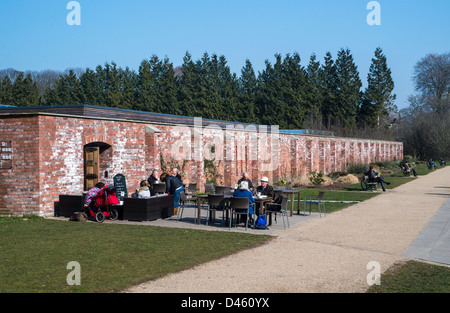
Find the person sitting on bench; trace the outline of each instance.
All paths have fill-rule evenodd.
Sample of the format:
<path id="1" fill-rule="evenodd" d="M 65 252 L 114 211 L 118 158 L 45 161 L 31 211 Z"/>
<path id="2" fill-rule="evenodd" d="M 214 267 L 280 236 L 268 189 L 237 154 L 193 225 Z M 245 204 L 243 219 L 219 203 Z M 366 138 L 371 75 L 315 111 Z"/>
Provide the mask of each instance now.
<path id="1" fill-rule="evenodd" d="M 417 173 L 415 169 L 411 167 L 408 161 L 405 161 L 404 166 L 405 171 L 408 172 L 412 172 L 415 177 L 417 176 Z"/>
<path id="2" fill-rule="evenodd" d="M 373 166 L 371 166 L 369 167 L 368 180 L 369 182 L 373 182 L 380 183 L 382 188 L 385 193 L 386 190 L 384 184 L 390 185 L 390 182 L 386 182 L 382 176 L 378 176 L 378 172 L 375 172 Z"/>
<path id="3" fill-rule="evenodd" d="M 431 158 L 428 160 L 428 168 L 432 168 L 436 169 L 437 167 L 437 165 L 433 162 Z"/>

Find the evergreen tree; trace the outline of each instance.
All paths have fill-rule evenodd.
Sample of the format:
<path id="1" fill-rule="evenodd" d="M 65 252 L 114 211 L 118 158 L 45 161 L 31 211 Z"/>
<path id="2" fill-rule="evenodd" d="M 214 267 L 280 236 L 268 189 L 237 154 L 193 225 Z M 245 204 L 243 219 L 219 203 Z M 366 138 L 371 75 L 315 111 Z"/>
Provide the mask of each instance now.
<path id="1" fill-rule="evenodd" d="M 247 58 L 245 65 L 241 70 L 241 75 L 238 80 L 239 96 L 239 103 L 236 108 L 236 117 L 238 120 L 242 120 L 242 122 L 257 123 L 261 123 L 260 117 L 258 115 L 258 111 L 255 104 L 256 99 L 257 85 L 257 79 L 251 62 Z"/>
<path id="2" fill-rule="evenodd" d="M 262 124 L 269 125 L 279 125 L 280 129 L 286 128 L 287 124 L 284 120 L 285 114 L 285 110 L 281 95 L 283 92 L 283 88 L 281 79 L 282 69 L 282 59 L 281 55 L 277 54 L 275 55 L 276 61 L 273 67 L 267 59 L 265 62 L 266 67 L 258 76 L 258 87 L 256 99 L 257 110 L 259 111 L 259 117 L 261 118 Z"/>
<path id="3" fill-rule="evenodd" d="M 323 94 L 324 80 L 324 74 L 319 61 L 316 61 L 316 55 L 312 54 L 308 65 L 306 70 L 307 74 L 307 84 L 306 89 L 305 102 L 307 106 L 306 112 L 308 120 L 310 127 L 317 123 L 321 117 L 320 113 L 324 96 Z"/>
<path id="4" fill-rule="evenodd" d="M 83 99 L 85 104 L 102 106 L 104 103 L 102 96 L 103 91 L 103 87 L 101 86 L 97 76 L 96 72 L 88 68 L 85 72 L 80 78 L 80 84 L 82 89 L 83 95 Z"/>
<path id="5" fill-rule="evenodd" d="M 35 106 L 39 104 L 39 91 L 36 84 L 32 79 L 30 74 L 27 74 L 24 79 L 24 74 L 20 73 L 13 83 L 13 87 L 11 93 L 11 105 L 16 106 Z"/>
<path id="6" fill-rule="evenodd" d="M 9 105 L 12 103 L 12 102 L 13 85 L 10 78 L 7 74 L 2 80 L 0 86 L 0 104 Z"/>
<path id="7" fill-rule="evenodd" d="M 391 71 L 388 67 L 386 57 L 383 53 L 381 48 L 377 48 L 375 52 L 375 56 L 372 60 L 367 79 L 368 85 L 364 92 L 363 99 L 359 112 L 358 120 L 361 124 L 365 124 L 370 127 L 379 126 L 381 120 L 396 109 L 394 102 L 396 98 L 396 94 L 393 94 L 394 84 L 391 75 Z"/>
<path id="8" fill-rule="evenodd" d="M 55 87 L 51 89 L 47 88 L 44 95 L 45 103 L 47 105 L 64 105 L 83 104 L 85 101 L 80 81 L 72 69 L 68 74 L 62 75 L 59 78 L 56 82 Z"/>
<path id="9" fill-rule="evenodd" d="M 217 80 L 218 84 L 217 88 L 219 96 L 219 108 L 220 110 L 217 115 L 215 119 L 232 120 L 241 122 L 245 122 L 253 118 L 250 116 L 249 118 L 249 109 L 247 106 L 247 113 L 243 116 L 237 116 L 238 108 L 243 105 L 238 102 L 239 92 L 239 83 L 237 77 L 235 73 L 231 73 L 231 70 L 227 63 L 225 56 L 219 56 L 218 67 L 218 78 Z"/>
<path id="10" fill-rule="evenodd" d="M 343 129 L 351 129 L 355 128 L 357 111 L 361 101 L 361 91 L 362 83 L 359 77 L 359 72 L 349 49 L 341 49 L 338 53 L 335 66 L 336 66 L 337 88 L 336 97 L 336 101 L 333 109 L 336 113 L 335 120 L 336 118 L 335 124 L 341 123 Z"/>
<path id="11" fill-rule="evenodd" d="M 337 117 L 335 109 L 337 105 L 336 103 L 337 95 L 337 78 L 336 67 L 333 60 L 330 52 L 327 52 L 322 67 L 323 86 L 322 101 L 322 105 L 320 109 L 324 124 L 330 130 L 332 122 Z"/>
<path id="12" fill-rule="evenodd" d="M 281 81 L 283 88 L 282 93 L 283 105 L 285 113 L 285 121 L 286 119 L 288 129 L 298 129 L 303 127 L 306 119 L 308 106 L 305 101 L 307 89 L 307 75 L 304 67 L 300 65 L 301 59 L 298 53 L 294 53 L 293 55 L 287 54 L 283 60 L 282 69 Z"/>

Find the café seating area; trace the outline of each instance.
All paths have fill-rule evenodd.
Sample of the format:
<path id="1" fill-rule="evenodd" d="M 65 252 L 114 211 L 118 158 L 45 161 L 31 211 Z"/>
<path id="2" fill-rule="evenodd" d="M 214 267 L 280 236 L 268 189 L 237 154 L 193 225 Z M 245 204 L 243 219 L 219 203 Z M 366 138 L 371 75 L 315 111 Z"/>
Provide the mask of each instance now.
<path id="1" fill-rule="evenodd" d="M 174 196 L 165 194 L 164 184 L 154 184 L 155 197 L 147 198 L 137 198 L 125 197 L 121 203 L 115 207 L 119 214 L 118 222 L 152 222 L 152 224 L 160 224 L 171 227 L 202 227 L 208 229 L 245 231 L 256 228 L 256 222 L 259 215 L 264 214 L 267 220 L 267 228 L 285 229 L 289 227 L 301 218 L 307 218 L 306 214 L 300 214 L 300 190 L 274 189 L 276 196 L 283 196 L 281 203 L 274 203 L 274 199 L 254 193 L 254 202 L 253 207 L 254 215 L 249 214 L 249 207 L 242 204 L 249 199 L 233 197 L 234 187 L 226 186 L 215 186 L 211 184 L 204 184 L 204 192 L 198 192 L 197 184 L 188 184 L 180 195 L 180 207 L 174 208 Z M 84 195 L 60 195 L 58 203 L 55 203 L 55 216 L 70 218 L 74 213 L 83 210 L 83 203 Z M 294 198 L 297 193 L 299 198 Z"/>

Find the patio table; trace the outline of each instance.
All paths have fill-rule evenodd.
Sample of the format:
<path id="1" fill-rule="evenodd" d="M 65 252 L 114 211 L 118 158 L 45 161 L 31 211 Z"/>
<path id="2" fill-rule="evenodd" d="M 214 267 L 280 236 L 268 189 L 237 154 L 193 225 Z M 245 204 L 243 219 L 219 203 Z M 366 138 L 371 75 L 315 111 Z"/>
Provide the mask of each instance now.
<path id="1" fill-rule="evenodd" d="M 296 190 L 278 189 L 274 189 L 275 192 L 282 192 L 283 194 L 290 195 L 291 206 L 290 207 L 290 216 L 293 216 L 294 204 L 295 194 L 299 194 L 298 195 L 297 214 L 300 214 L 300 200 L 301 194 L 300 190 Z"/>

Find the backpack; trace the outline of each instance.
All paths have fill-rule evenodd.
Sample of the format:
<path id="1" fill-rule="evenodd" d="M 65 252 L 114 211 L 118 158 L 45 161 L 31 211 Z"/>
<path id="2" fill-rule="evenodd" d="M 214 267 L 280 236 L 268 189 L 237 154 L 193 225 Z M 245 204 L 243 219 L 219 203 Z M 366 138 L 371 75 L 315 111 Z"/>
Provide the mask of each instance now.
<path id="1" fill-rule="evenodd" d="M 259 215 L 258 218 L 256 222 L 255 228 L 260 229 L 268 229 L 267 224 L 267 220 L 265 215 L 263 214 L 261 215 Z"/>

